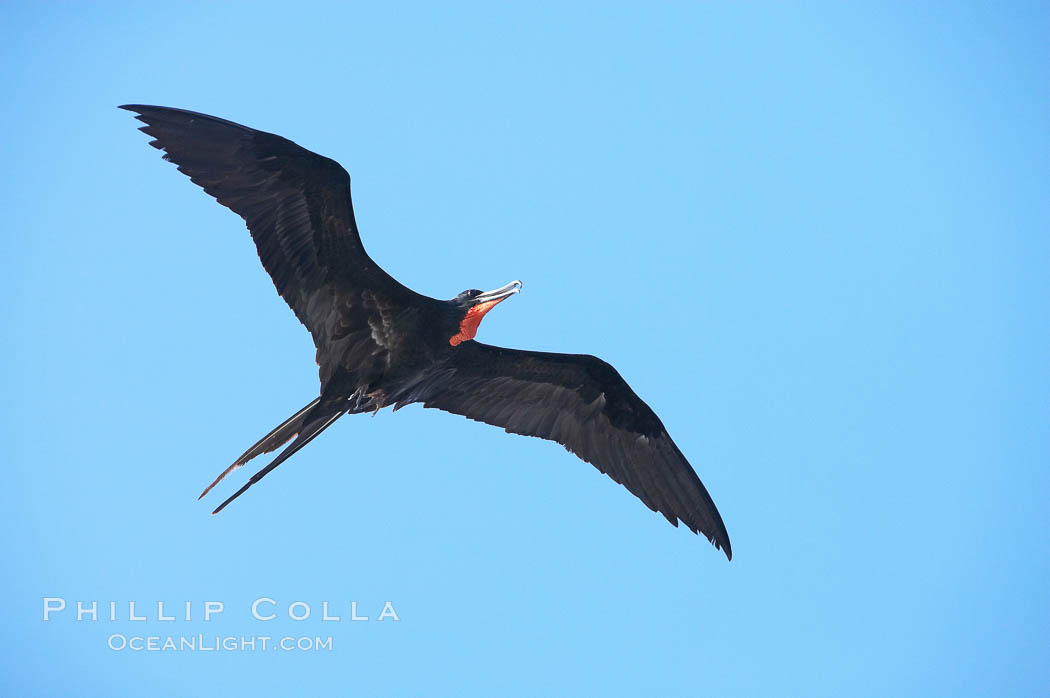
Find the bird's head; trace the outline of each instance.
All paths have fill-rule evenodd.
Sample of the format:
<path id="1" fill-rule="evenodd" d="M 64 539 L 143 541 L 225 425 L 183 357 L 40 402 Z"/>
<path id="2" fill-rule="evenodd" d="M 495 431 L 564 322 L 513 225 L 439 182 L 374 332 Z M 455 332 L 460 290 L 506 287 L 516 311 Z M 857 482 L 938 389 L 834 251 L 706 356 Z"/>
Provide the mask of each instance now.
<path id="1" fill-rule="evenodd" d="M 449 338 L 449 344 L 455 346 L 466 340 L 473 339 L 485 314 L 498 304 L 507 298 L 520 292 L 522 285 L 521 281 L 516 280 L 500 288 L 485 292 L 474 289 L 465 290 L 452 299 L 451 303 L 456 310 L 459 318 L 458 332 Z"/>

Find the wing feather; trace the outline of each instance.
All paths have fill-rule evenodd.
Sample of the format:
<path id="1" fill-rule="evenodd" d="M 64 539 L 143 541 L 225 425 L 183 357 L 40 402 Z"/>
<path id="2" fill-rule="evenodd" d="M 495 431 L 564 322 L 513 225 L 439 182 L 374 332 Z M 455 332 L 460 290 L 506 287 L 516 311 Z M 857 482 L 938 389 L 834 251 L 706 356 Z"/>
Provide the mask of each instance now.
<path id="1" fill-rule="evenodd" d="M 261 261 L 279 293 L 313 336 L 323 385 L 327 384 L 348 351 L 368 355 L 382 350 L 370 337 L 369 320 L 379 307 L 389 306 L 391 314 L 423 298 L 395 280 L 373 262 L 363 248 L 354 215 L 348 173 L 335 161 L 309 151 L 280 136 L 196 112 L 157 106 L 123 105 L 146 125 L 139 128 L 154 139 L 149 144 L 163 151 L 167 159 L 216 200 L 243 218 L 255 243 Z M 363 292 L 372 293 L 371 309 L 364 307 Z"/>
<path id="2" fill-rule="evenodd" d="M 679 520 L 695 533 L 701 533 L 731 559 L 731 545 L 723 522 L 708 492 L 653 411 L 633 391 L 614 368 L 594 356 L 522 351 L 489 346 L 471 340 L 460 345 L 452 354 L 449 368 L 414 397 L 428 408 L 436 408 L 504 428 L 507 432 L 553 440 L 627 488 L 652 510 L 660 513 L 677 527 Z"/>

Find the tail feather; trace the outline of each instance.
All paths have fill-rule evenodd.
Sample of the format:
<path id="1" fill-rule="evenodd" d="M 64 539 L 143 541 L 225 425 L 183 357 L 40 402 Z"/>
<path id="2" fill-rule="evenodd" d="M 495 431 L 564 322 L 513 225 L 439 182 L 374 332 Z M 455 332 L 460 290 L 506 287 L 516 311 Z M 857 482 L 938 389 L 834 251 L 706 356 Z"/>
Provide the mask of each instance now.
<path id="1" fill-rule="evenodd" d="M 266 453 L 273 451 L 296 436 L 300 432 L 308 414 L 317 406 L 321 399 L 319 396 L 275 428 L 252 446 L 239 457 L 214 480 L 201 494 L 198 499 L 202 498 L 229 474 L 257 456 Z"/>
<path id="2" fill-rule="evenodd" d="M 342 405 L 333 412 L 331 406 L 320 405 L 310 412 L 295 440 L 270 463 L 252 476 L 248 482 L 216 508 L 212 513 L 217 514 L 257 482 L 299 450 L 305 446 L 346 412 Z"/>

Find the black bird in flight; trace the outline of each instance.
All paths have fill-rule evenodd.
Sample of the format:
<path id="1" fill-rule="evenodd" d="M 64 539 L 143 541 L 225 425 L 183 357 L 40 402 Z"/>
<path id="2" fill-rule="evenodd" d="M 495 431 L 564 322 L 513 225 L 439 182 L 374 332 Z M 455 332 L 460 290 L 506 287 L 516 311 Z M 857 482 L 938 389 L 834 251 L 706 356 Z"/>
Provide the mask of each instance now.
<path id="1" fill-rule="evenodd" d="M 676 527 L 680 521 L 732 557 L 729 536 L 711 497 L 654 412 L 633 391 L 613 367 L 594 356 L 527 351 L 490 346 L 473 340 L 484 314 L 522 288 L 518 280 L 492 291 L 466 290 L 450 300 L 438 300 L 413 292 L 386 273 L 365 253 L 354 217 L 348 173 L 335 161 L 306 150 L 285 138 L 204 114 L 158 106 L 123 105 L 146 125 L 139 128 L 154 139 L 149 143 L 213 198 L 245 220 L 263 265 L 279 293 L 314 338 L 321 394 L 249 448 L 201 494 L 201 498 L 233 470 L 291 440 L 291 444 L 213 511 L 217 513 L 342 416 L 419 403 L 503 428 L 508 432 L 553 440 L 619 483 Z"/>

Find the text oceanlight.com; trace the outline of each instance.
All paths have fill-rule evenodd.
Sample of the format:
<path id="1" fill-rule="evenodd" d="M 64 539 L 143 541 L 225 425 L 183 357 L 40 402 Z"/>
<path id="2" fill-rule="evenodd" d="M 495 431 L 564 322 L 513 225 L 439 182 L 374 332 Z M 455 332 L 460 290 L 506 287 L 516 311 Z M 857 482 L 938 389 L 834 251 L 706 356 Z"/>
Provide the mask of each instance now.
<path id="1" fill-rule="evenodd" d="M 260 651 L 333 651 L 333 636 L 301 636 L 297 637 L 247 636 L 206 636 L 202 634 L 187 636 L 150 636 L 126 635 L 117 633 L 109 636 L 107 642 L 109 649 L 117 651 L 223 651 L 229 652 Z"/>

